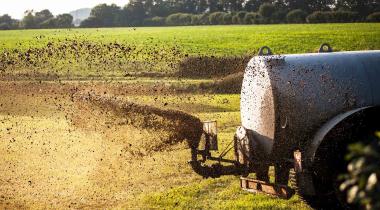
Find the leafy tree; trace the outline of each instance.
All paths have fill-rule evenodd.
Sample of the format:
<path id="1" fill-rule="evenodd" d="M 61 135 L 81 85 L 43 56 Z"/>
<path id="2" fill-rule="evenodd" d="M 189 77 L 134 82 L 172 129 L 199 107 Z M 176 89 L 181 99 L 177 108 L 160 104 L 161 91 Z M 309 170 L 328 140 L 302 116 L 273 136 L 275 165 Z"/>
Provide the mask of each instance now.
<path id="1" fill-rule="evenodd" d="M 218 7 L 217 11 L 222 11 L 229 12 L 238 11 L 242 10 L 243 6 L 243 1 L 241 0 L 219 0 L 218 4 L 217 8 Z"/>
<path id="2" fill-rule="evenodd" d="M 240 20 L 239 22 L 239 18 L 236 14 L 232 16 L 232 24 L 239 24 Z"/>
<path id="3" fill-rule="evenodd" d="M 51 18 L 45 21 L 40 24 L 40 28 L 57 28 L 56 18 L 55 20 L 55 18 Z"/>
<path id="4" fill-rule="evenodd" d="M 159 26 L 166 24 L 165 23 L 165 18 L 163 17 L 154 17 L 153 16 L 152 21 L 154 24 L 154 25 Z"/>
<path id="5" fill-rule="evenodd" d="M 184 13 L 183 13 L 179 16 L 179 20 L 181 24 L 182 25 L 191 25 L 191 20 L 192 14 Z"/>
<path id="6" fill-rule="evenodd" d="M 285 4 L 287 7 L 287 8 L 291 10 L 296 9 L 301 9 L 305 11 L 308 11 L 309 9 L 309 5 L 307 4 L 313 0 L 285 0 Z"/>
<path id="7" fill-rule="evenodd" d="M 374 12 L 379 9 L 380 9 L 380 0 L 337 0 L 336 6 L 338 9 L 342 9 L 347 10 L 358 12 L 362 17 L 366 16 L 372 12 Z"/>
<path id="8" fill-rule="evenodd" d="M 259 24 L 260 22 L 261 17 L 260 14 L 252 12 L 248 13 L 247 13 L 244 18 L 244 23 L 247 24 Z"/>
<path id="9" fill-rule="evenodd" d="M 147 18 L 148 17 L 152 17 L 155 15 L 153 14 L 152 13 L 153 9 L 155 1 L 154 3 L 154 0 L 145 0 L 143 3 L 144 8 L 144 12 Z"/>
<path id="10" fill-rule="evenodd" d="M 284 0 L 283 2 L 285 6 L 286 6 L 288 10 L 301 9 L 308 12 L 318 11 L 322 11 L 329 10 L 331 9 L 335 2 L 335 0 Z"/>
<path id="11" fill-rule="evenodd" d="M 7 30 L 11 29 L 11 26 L 9 24 L 5 23 L 0 23 L 0 30 Z"/>
<path id="12" fill-rule="evenodd" d="M 291 11 L 287 14 L 286 18 L 288 23 L 304 23 L 306 21 L 307 13 L 304 11 L 300 9 L 296 9 Z"/>
<path id="13" fill-rule="evenodd" d="M 236 15 L 238 18 L 239 25 L 240 24 L 245 24 L 244 19 L 247 14 L 247 12 L 245 11 L 240 11 L 236 13 Z"/>
<path id="14" fill-rule="evenodd" d="M 182 5 L 181 12 L 188 13 L 196 13 L 197 4 L 197 0 L 183 0 L 182 3 Z"/>
<path id="15" fill-rule="evenodd" d="M 161 17 L 154 17 L 152 18 L 146 18 L 144 21 L 143 25 L 146 26 L 161 26 L 165 24 L 165 18 Z"/>
<path id="16" fill-rule="evenodd" d="M 73 16 L 69 14 L 62 14 L 58 15 L 55 19 L 56 25 L 56 27 L 61 28 L 69 28 L 73 27 Z"/>
<path id="17" fill-rule="evenodd" d="M 225 13 L 222 18 L 223 18 L 223 24 L 227 25 L 232 24 L 232 14 L 228 13 Z"/>
<path id="18" fill-rule="evenodd" d="M 349 22 L 356 22 L 359 18 L 359 16 L 357 12 L 343 11 L 334 11 L 326 12 L 316 11 L 318 12 L 314 12 L 308 16 L 306 18 L 308 23 L 330 23 Z"/>
<path id="19" fill-rule="evenodd" d="M 201 25 L 201 20 L 200 22 L 201 16 L 202 15 L 192 15 L 191 20 L 191 25 Z"/>
<path id="20" fill-rule="evenodd" d="M 229 1 L 229 6 L 228 11 L 240 11 L 244 8 L 243 7 L 244 0 L 229 0 L 228 3 Z"/>
<path id="21" fill-rule="evenodd" d="M 119 19 L 118 21 L 118 16 L 120 15 L 121 11 L 120 7 L 114 4 L 109 5 L 105 4 L 100 4 L 96 6 L 91 10 L 90 16 L 94 17 L 99 20 L 99 25 L 97 26 L 104 27 L 110 27 L 120 25 Z"/>
<path id="22" fill-rule="evenodd" d="M 101 20 L 100 20 L 96 17 L 90 16 L 90 17 L 86 19 L 81 22 L 80 27 L 88 28 L 92 28 L 99 27 L 101 24 Z"/>
<path id="23" fill-rule="evenodd" d="M 10 25 L 8 26 L 12 25 L 13 21 L 11 17 L 11 16 L 8 15 L 8 14 L 4 14 L 6 15 L 0 16 L 0 23 L 4 23 Z"/>
<path id="24" fill-rule="evenodd" d="M 132 26 L 137 26 L 142 25 L 142 21 L 146 18 L 146 14 L 145 12 L 144 5 L 143 1 L 139 0 L 132 0 L 124 7 L 123 12 L 125 14 L 127 25 Z"/>
<path id="25" fill-rule="evenodd" d="M 155 17 L 153 16 L 165 17 L 169 15 L 170 15 L 170 10 L 169 3 L 167 1 L 159 0 L 155 0 L 150 11 L 150 12 L 151 13 L 146 15 Z"/>
<path id="26" fill-rule="evenodd" d="M 246 11 L 241 11 L 239 12 L 238 12 L 232 16 L 232 23 L 235 24 L 245 24 L 244 19 L 247 13 Z"/>
<path id="27" fill-rule="evenodd" d="M 254 12 L 258 11 L 260 6 L 266 2 L 265 0 L 250 0 L 246 1 L 246 2 L 244 6 L 244 10 L 248 11 L 249 12 Z"/>
<path id="28" fill-rule="evenodd" d="M 223 16 L 227 13 L 223 12 L 213 12 L 215 13 L 211 13 L 209 16 L 209 23 L 212 25 L 219 25 L 223 24 Z"/>
<path id="29" fill-rule="evenodd" d="M 368 16 L 366 19 L 367 21 L 372 22 L 380 22 L 380 12 L 376 12 L 374 13 L 373 13 L 369 15 Z"/>
<path id="30" fill-rule="evenodd" d="M 50 19 L 46 20 L 39 24 L 39 28 L 68 28 L 73 27 L 73 19 L 72 15 L 68 14 L 61 14 L 56 17 L 48 18 Z"/>
<path id="31" fill-rule="evenodd" d="M 5 30 L 14 29 L 18 28 L 18 21 L 13 19 L 8 14 L 4 14 L 6 15 L 0 16 L 0 30 Z"/>
<path id="32" fill-rule="evenodd" d="M 206 12 L 207 8 L 208 10 L 208 5 L 207 0 L 198 0 L 197 4 L 196 13 L 202 13 Z"/>
<path id="33" fill-rule="evenodd" d="M 198 15 L 197 14 L 199 21 L 198 19 L 199 24 L 203 25 L 207 25 L 211 24 L 209 22 L 209 17 L 207 16 L 210 16 L 206 13 Z"/>
<path id="34" fill-rule="evenodd" d="M 259 8 L 259 14 L 263 17 L 268 19 L 272 17 L 271 16 L 275 13 L 276 9 L 274 5 L 267 3 L 262 4 Z"/>
<path id="35" fill-rule="evenodd" d="M 175 14 L 169 15 L 166 19 L 166 21 L 165 21 L 167 25 L 177 26 L 184 25 L 191 25 L 192 20 L 192 16 L 191 14 L 181 13 L 177 13 Z"/>
<path id="36" fill-rule="evenodd" d="M 219 8 L 219 4 L 218 0 L 206 0 L 208 1 L 208 5 L 209 9 L 208 7 L 210 13 L 218 11 L 220 11 Z"/>
<path id="37" fill-rule="evenodd" d="M 34 16 L 34 24 L 35 22 L 36 26 L 38 26 L 43 22 L 55 17 L 53 15 L 50 11 L 46 9 L 41 11 L 40 12 L 36 12 Z"/>
<path id="38" fill-rule="evenodd" d="M 26 29 L 29 29 L 36 28 L 36 23 L 35 18 L 33 14 L 33 11 L 31 10 L 27 11 L 26 11 L 21 23 L 21 26 Z"/>
<path id="39" fill-rule="evenodd" d="M 271 19 L 271 23 L 286 23 L 286 17 L 289 11 L 286 9 L 282 7 L 277 8 L 275 7 L 276 9 L 274 13 L 272 14 Z"/>
<path id="40" fill-rule="evenodd" d="M 310 12 L 315 11 L 327 11 L 331 10 L 336 2 L 335 0 L 308 0 L 308 1 L 307 9 L 304 10 Z M 302 9 L 300 8 L 295 8 L 298 9 Z"/>

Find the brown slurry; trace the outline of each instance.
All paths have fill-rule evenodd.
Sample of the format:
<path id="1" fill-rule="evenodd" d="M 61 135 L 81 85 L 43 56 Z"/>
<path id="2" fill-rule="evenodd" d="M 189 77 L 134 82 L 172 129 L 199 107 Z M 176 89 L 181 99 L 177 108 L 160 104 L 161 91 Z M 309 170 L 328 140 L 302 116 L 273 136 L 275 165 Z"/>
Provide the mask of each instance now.
<path id="1" fill-rule="evenodd" d="M 115 115 L 122 119 L 122 123 L 131 125 L 137 128 L 153 130 L 152 132 L 162 133 L 163 131 L 169 133 L 169 137 L 162 142 L 156 145 L 156 147 L 151 150 L 157 151 L 164 150 L 166 147 L 186 140 L 190 148 L 198 145 L 202 131 L 202 122 L 197 118 L 184 112 L 175 110 L 167 110 L 148 105 L 142 105 L 121 99 L 115 96 L 105 95 L 99 95 L 92 92 L 86 92 L 84 93 L 79 93 L 74 96 L 76 99 L 78 104 L 82 106 L 87 104 L 88 105 L 98 107 L 105 113 Z"/>
<path id="2" fill-rule="evenodd" d="M 189 77 L 202 78 L 206 77 L 208 78 L 219 77 L 223 77 L 232 74 L 240 72 L 244 72 L 248 62 L 252 56 L 242 56 L 238 57 L 234 56 L 226 57 L 204 56 L 191 56 L 181 60 L 178 66 L 178 75 L 182 77 Z"/>
<path id="3" fill-rule="evenodd" d="M 202 90 L 206 90 L 210 91 L 214 93 L 228 93 L 233 94 L 240 93 L 241 91 L 242 84 L 244 73 L 245 72 L 237 72 L 239 73 L 234 73 L 226 76 L 223 78 L 216 80 L 215 79 L 213 83 L 201 83 L 200 85 L 200 89 Z"/>

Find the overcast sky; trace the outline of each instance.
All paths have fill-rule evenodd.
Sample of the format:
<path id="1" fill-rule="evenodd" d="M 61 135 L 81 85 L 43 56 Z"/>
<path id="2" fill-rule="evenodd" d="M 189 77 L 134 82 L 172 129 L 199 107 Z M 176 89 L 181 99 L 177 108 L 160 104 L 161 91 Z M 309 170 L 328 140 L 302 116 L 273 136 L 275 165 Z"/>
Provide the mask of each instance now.
<path id="1" fill-rule="evenodd" d="M 32 9 L 36 11 L 39 11 L 43 9 L 48 9 L 55 15 L 71 12 L 71 11 L 82 8 L 91 8 L 100 3 L 105 3 L 109 4 L 114 3 L 118 5 L 123 6 L 127 4 L 128 0 L 0 0 L 0 15 L 7 14 L 13 17 L 11 18 L 20 19 L 23 17 L 24 11 Z"/>

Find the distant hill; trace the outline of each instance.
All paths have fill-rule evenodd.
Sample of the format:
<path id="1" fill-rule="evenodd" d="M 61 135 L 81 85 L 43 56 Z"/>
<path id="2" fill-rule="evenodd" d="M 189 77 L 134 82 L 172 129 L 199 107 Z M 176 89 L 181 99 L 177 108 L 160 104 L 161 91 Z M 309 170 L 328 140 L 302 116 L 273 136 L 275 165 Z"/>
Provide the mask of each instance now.
<path id="1" fill-rule="evenodd" d="M 90 16 L 91 8 L 83 8 L 76 10 L 69 13 L 69 15 L 70 13 L 73 17 L 74 22 L 73 20 L 75 26 L 79 26 L 82 21 L 86 19 Z"/>

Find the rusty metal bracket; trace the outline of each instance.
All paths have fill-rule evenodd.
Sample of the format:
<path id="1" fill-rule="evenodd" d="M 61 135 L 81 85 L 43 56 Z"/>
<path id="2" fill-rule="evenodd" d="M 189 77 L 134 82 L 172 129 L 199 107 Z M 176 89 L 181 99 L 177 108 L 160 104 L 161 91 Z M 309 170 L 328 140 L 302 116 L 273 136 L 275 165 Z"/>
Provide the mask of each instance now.
<path id="1" fill-rule="evenodd" d="M 240 180 L 240 184 L 242 189 L 253 193 L 263 193 L 281 198 L 285 199 L 289 199 L 296 193 L 293 189 L 288 186 L 275 184 L 253 179 L 251 178 L 241 177 Z"/>
<path id="2" fill-rule="evenodd" d="M 311 195 L 309 196 L 315 195 L 315 191 L 312 176 L 310 171 L 304 166 L 303 162 L 302 152 L 298 150 L 297 150 L 293 152 L 294 158 L 294 168 L 296 179 L 295 179 L 297 187 L 299 192 L 305 195 Z"/>
<path id="3" fill-rule="evenodd" d="M 302 154 L 299 150 L 295 150 L 297 151 L 294 151 L 293 156 L 294 154 L 294 169 L 296 173 L 301 173 L 303 169 L 302 162 Z"/>

